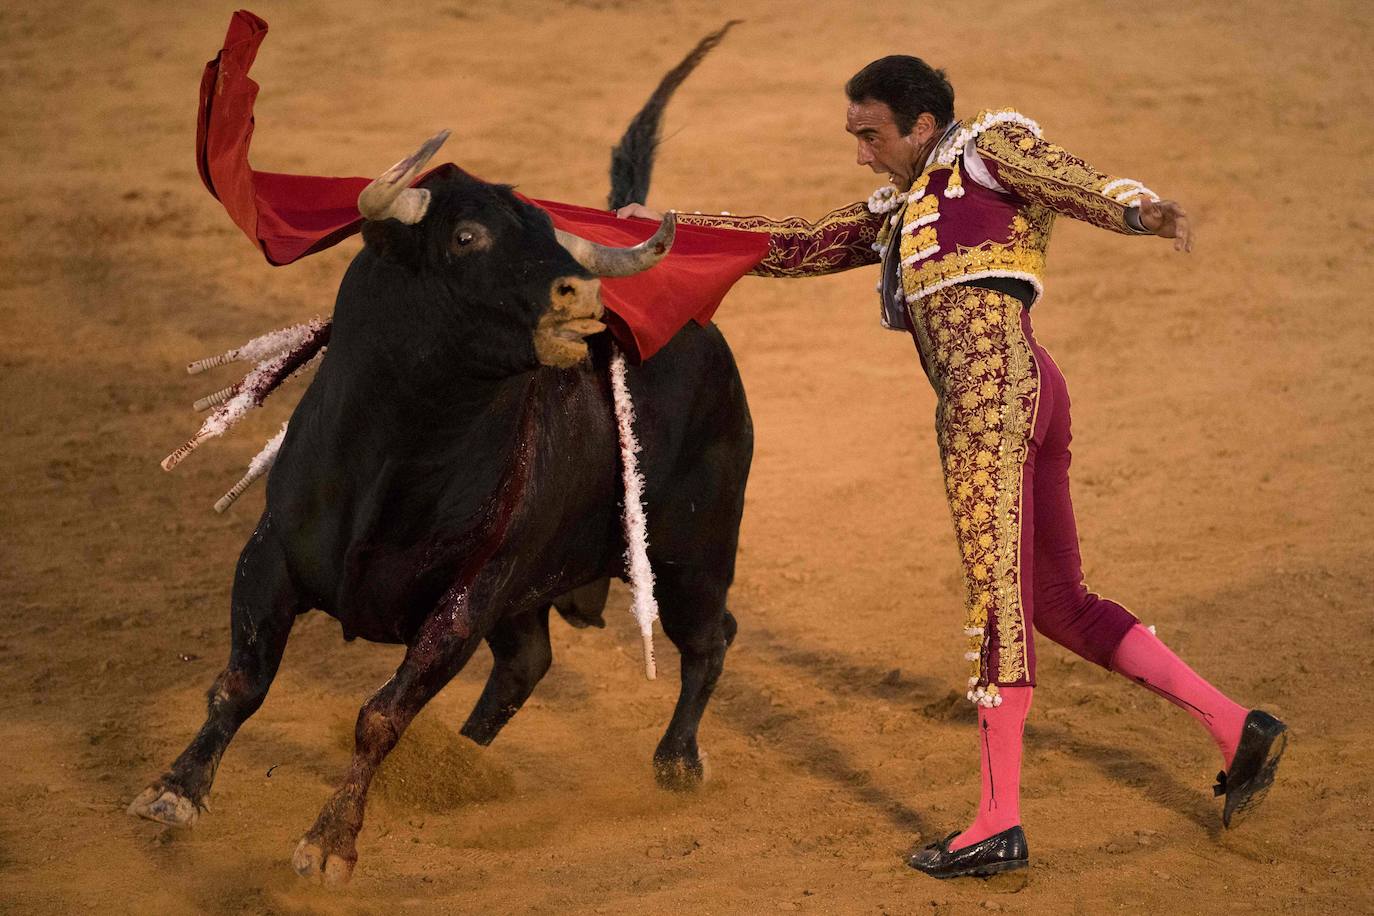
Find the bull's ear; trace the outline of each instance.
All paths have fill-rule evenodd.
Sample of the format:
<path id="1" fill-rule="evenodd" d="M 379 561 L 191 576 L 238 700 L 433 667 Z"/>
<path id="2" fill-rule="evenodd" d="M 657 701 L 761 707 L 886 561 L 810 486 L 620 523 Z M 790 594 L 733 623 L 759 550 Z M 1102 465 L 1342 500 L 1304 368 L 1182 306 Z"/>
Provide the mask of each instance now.
<path id="1" fill-rule="evenodd" d="M 411 267 L 417 266 L 421 258 L 419 235 L 415 228 L 392 219 L 378 221 L 368 220 L 363 223 L 362 235 L 365 246 L 381 257 Z"/>

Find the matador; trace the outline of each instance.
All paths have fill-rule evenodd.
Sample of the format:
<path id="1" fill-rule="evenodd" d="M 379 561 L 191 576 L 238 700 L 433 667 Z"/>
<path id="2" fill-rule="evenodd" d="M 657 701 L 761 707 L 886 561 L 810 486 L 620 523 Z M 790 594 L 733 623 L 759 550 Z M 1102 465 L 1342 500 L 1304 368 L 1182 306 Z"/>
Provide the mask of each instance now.
<path id="1" fill-rule="evenodd" d="M 911 855 L 909 865 L 935 877 L 984 876 L 1027 866 L 1029 857 L 1019 809 L 1022 732 L 1036 681 L 1035 632 L 1169 699 L 1206 727 L 1222 754 L 1216 792 L 1225 796 L 1222 818 L 1226 827 L 1264 798 L 1287 740 L 1283 723 L 1268 713 L 1239 705 L 1194 672 L 1121 605 L 1089 591 L 1084 583 L 1069 484 L 1070 404 L 1063 374 L 1032 332 L 1031 309 L 1042 297 L 1046 252 L 1056 216 L 1068 216 L 1114 232 L 1174 238 L 1178 250 L 1191 250 L 1192 234 L 1185 211 L 1133 179 L 1108 176 L 1044 137 L 1038 123 L 1013 110 L 988 110 L 961 121 L 954 117 L 954 92 L 944 74 L 917 58 L 897 54 L 872 62 L 847 83 L 847 129 L 858 141 L 858 163 L 890 176 L 892 184 L 817 221 L 678 212 L 678 222 L 767 232 L 769 252 L 751 273 L 772 277 L 809 277 L 880 263 L 881 318 L 884 326 L 910 334 L 937 398 L 936 429 L 945 487 L 963 567 L 966 595 L 967 697 L 978 705 L 982 793 L 973 824 Z M 658 212 L 633 204 L 619 215 L 658 218 Z"/>

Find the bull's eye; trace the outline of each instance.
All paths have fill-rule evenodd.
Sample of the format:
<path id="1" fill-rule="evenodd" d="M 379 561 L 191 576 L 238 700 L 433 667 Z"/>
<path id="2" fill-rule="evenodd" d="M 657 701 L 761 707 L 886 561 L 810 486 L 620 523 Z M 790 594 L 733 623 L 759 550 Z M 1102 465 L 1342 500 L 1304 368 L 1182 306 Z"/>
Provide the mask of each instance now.
<path id="1" fill-rule="evenodd" d="M 463 255 L 490 247 L 491 237 L 489 230 L 483 224 L 470 220 L 459 222 L 453 229 L 450 248 L 454 255 Z"/>

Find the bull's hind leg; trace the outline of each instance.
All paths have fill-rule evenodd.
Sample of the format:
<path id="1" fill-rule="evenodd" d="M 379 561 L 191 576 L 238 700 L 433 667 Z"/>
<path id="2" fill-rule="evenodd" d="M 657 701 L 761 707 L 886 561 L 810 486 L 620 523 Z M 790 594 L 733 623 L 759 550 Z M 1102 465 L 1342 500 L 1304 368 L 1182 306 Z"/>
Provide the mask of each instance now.
<path id="1" fill-rule="evenodd" d="M 581 587 L 576 588 L 554 600 L 553 606 L 570 625 L 576 628 L 594 627 L 605 628 L 603 615 L 609 591 L 610 582 L 609 578 L 604 578 Z"/>
<path id="2" fill-rule="evenodd" d="M 727 586 L 718 571 L 703 572 L 666 564 L 659 567 L 656 591 L 663 629 L 680 652 L 680 694 L 671 722 L 654 755 L 655 774 L 660 785 L 672 789 L 691 789 L 702 783 L 704 773 L 696 737 L 700 721 L 722 670 L 726 652 L 735 635 L 735 620 L 725 607 Z"/>
<path id="3" fill-rule="evenodd" d="M 299 842 L 291 863 L 299 874 L 333 883 L 347 882 L 357 861 L 356 839 L 363 823 L 367 791 L 376 770 L 422 707 L 441 690 L 464 665 L 482 638 L 471 633 L 471 619 L 465 607 L 436 613 L 424 623 L 394 675 L 361 708 L 355 728 L 355 752 L 343 782 L 323 808 L 313 827 Z"/>
<path id="4" fill-rule="evenodd" d="M 240 556 L 231 599 L 231 649 L 228 663 L 209 690 L 207 719 L 191 743 L 156 782 L 143 791 L 129 806 L 128 813 L 173 826 L 192 826 L 204 808 L 220 758 L 239 727 L 260 707 L 277 672 L 292 624 L 302 604 L 287 572 L 284 552 L 266 513 Z"/>
<path id="5" fill-rule="evenodd" d="M 530 613 L 500 621 L 487 639 L 495 660 L 485 688 L 460 733 L 481 745 L 488 745 L 525 702 L 551 665 L 552 657 L 549 633 L 549 609 L 545 607 Z"/>

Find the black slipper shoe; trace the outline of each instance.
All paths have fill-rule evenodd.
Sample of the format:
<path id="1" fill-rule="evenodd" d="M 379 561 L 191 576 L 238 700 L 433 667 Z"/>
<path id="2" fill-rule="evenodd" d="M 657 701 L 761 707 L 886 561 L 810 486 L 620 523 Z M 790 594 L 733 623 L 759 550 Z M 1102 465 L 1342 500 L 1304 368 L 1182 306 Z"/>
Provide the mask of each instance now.
<path id="1" fill-rule="evenodd" d="M 933 877 L 943 879 L 967 876 L 985 877 L 1028 867 L 1028 845 L 1022 828 L 1018 825 L 979 842 L 954 851 L 949 850 L 948 845 L 958 833 L 952 833 L 943 840 L 929 845 L 908 858 L 908 865 Z"/>
<path id="2" fill-rule="evenodd" d="M 1229 771 L 1219 773 L 1213 795 L 1225 797 L 1222 818 L 1225 827 L 1230 829 L 1233 819 L 1238 822 L 1262 802 L 1273 783 L 1276 771 L 1287 742 L 1286 727 L 1280 720 L 1258 709 L 1249 711 L 1244 724 L 1241 739 Z"/>

